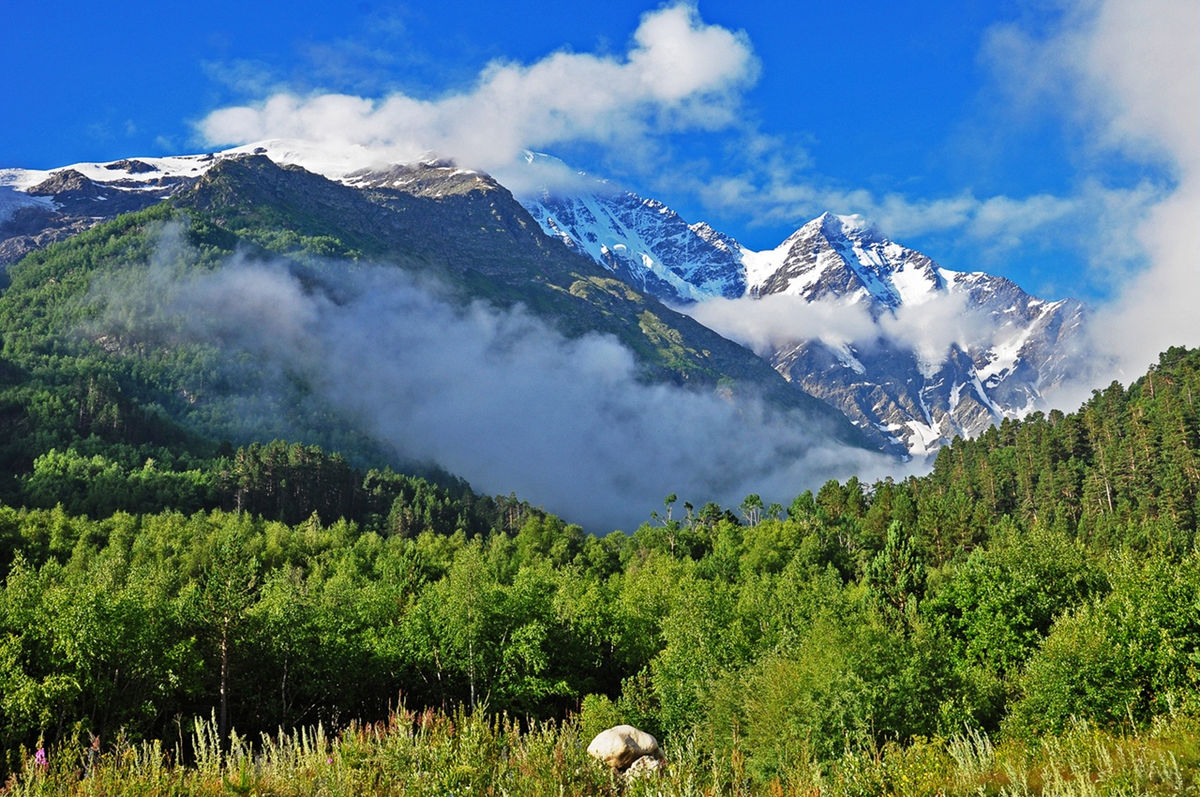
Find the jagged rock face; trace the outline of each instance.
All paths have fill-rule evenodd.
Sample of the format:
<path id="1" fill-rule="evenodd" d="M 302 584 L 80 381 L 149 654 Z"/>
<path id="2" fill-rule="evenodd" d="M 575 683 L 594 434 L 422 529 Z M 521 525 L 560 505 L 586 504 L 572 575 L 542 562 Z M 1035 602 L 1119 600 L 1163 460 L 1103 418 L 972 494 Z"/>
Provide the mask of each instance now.
<path id="1" fill-rule="evenodd" d="M 777 249 L 762 253 L 747 253 L 748 293 L 754 296 L 779 294 L 800 296 L 810 301 L 833 299 L 852 302 L 865 301 L 891 309 L 920 300 L 931 292 L 945 289 L 945 283 L 935 264 L 927 256 L 889 241 L 856 217 L 840 217 L 826 213 L 798 230 Z"/>
<path id="2" fill-rule="evenodd" d="M 923 304 L 958 299 L 980 329 L 970 342 L 950 344 L 940 359 L 917 352 L 906 340 L 882 338 L 867 345 L 833 348 L 819 341 L 797 341 L 778 347 L 770 356 L 771 363 L 790 380 L 837 407 L 880 443 L 899 442 L 915 457 L 930 456 L 956 436 L 973 436 L 1004 417 L 1019 417 L 1037 408 L 1045 391 L 1071 377 L 1069 351 L 1083 320 L 1083 306 L 1071 300 L 1049 303 L 1031 296 L 1007 279 L 981 273 L 965 273 L 940 269 L 929 257 L 888 240 L 856 218 L 826 214 L 801 228 L 781 247 L 750 262 L 759 268 L 750 281 L 752 296 L 791 295 L 810 301 L 831 301 L 866 307 L 874 319 L 899 312 L 919 313 Z"/>
<path id="3" fill-rule="evenodd" d="M 27 254 L 82 232 L 100 220 L 72 217 L 38 207 L 19 208 L 8 220 L 0 224 L 0 266 L 15 263 Z"/>
<path id="4" fill-rule="evenodd" d="M 158 172 L 159 168 L 143 161 L 135 159 L 123 159 L 104 165 L 104 169 L 112 171 L 122 171 L 132 174 L 142 174 L 154 172 Z"/>
<path id="5" fill-rule="evenodd" d="M 122 213 L 141 210 L 194 184 L 213 156 L 192 156 L 187 158 L 157 159 L 171 162 L 171 169 L 141 160 L 127 159 L 105 164 L 82 164 L 46 172 L 14 169 L 0 170 L 0 267 L 15 262 L 30 252 L 67 238 Z"/>
<path id="6" fill-rule="evenodd" d="M 545 231 L 607 266 L 625 281 L 665 301 L 682 304 L 716 298 L 790 296 L 808 304 L 822 302 L 866 311 L 882 330 L 878 339 L 834 346 L 815 340 L 788 340 L 761 354 L 788 380 L 842 411 L 883 450 L 902 450 L 915 457 L 930 456 L 955 436 L 973 436 L 1005 416 L 1018 417 L 1038 407 L 1046 391 L 1072 376 L 1070 354 L 1084 322 L 1083 306 L 1071 300 L 1049 303 L 1031 296 L 1011 281 L 987 274 L 948 271 L 924 254 L 891 241 L 856 216 L 823 215 L 801 227 L 775 249 L 755 252 L 704 224 L 689 225 L 663 204 L 627 193 L 598 195 L 579 193 L 524 201 Z M 887 320 L 947 301 L 957 301 L 981 330 L 968 341 L 952 342 L 934 358 L 902 337 L 886 335 Z M 754 314 L 756 304 L 748 302 L 742 311 Z"/>
<path id="7" fill-rule="evenodd" d="M 895 350 L 882 348 L 867 355 L 859 354 L 853 363 L 847 363 L 845 357 L 819 341 L 808 341 L 776 353 L 771 362 L 785 377 L 839 408 L 859 427 L 871 431 L 880 444 L 901 444 L 913 457 L 935 452 L 939 446 L 954 437 L 976 433 L 995 421 L 994 403 L 976 384 L 971 357 L 957 347 L 952 347 L 945 361 L 933 372 L 924 371 L 910 358 L 897 358 Z"/>
<path id="8" fill-rule="evenodd" d="M 56 196 L 62 194 L 70 194 L 79 198 L 94 198 L 100 195 L 99 186 L 76 170 L 67 168 L 53 173 L 51 177 L 28 189 L 27 193 L 36 196 Z"/>
<path id="9" fill-rule="evenodd" d="M 689 225 L 677 213 L 656 200 L 644 199 L 626 191 L 561 197 L 545 194 L 536 200 L 525 200 L 525 206 L 546 232 L 604 265 L 626 283 L 668 302 L 682 303 L 715 296 L 731 298 L 742 295 L 745 290 L 744 275 L 739 267 L 740 248 L 735 241 L 704 224 Z"/>
<path id="10" fill-rule="evenodd" d="M 504 190 L 489 176 L 480 172 L 458 168 L 454 164 L 445 162 L 433 162 L 420 164 L 397 164 L 381 170 L 358 170 L 347 175 L 340 181 L 348 186 L 364 189 L 391 189 L 415 196 L 431 198 L 460 195 L 475 191 Z"/>

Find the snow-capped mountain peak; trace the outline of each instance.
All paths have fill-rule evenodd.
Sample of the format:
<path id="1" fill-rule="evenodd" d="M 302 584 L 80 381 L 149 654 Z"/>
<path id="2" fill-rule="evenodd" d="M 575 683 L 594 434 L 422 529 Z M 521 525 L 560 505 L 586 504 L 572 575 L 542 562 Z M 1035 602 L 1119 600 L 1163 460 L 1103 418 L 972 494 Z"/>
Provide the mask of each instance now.
<path id="1" fill-rule="evenodd" d="M 983 273 L 944 270 L 925 254 L 893 241 L 862 216 L 825 213 L 805 223 L 774 248 L 755 252 L 703 222 L 688 225 L 665 204 L 608 188 L 598 195 L 577 188 L 542 192 L 523 203 L 549 234 L 600 262 L 625 281 L 668 302 L 694 306 L 693 313 L 736 340 L 743 331 L 778 322 L 781 306 L 797 313 L 858 313 L 859 333 L 873 336 L 870 340 L 774 335 L 767 357 L 775 368 L 805 391 L 836 406 L 885 448 L 900 446 L 916 457 L 930 456 L 956 435 L 974 435 L 1002 417 L 1022 415 L 1038 407 L 1042 392 L 1068 376 L 1069 359 L 1058 355 L 1081 326 L 1083 306 L 1068 300 L 1051 303 L 1032 297 L 1008 280 Z M 744 301 L 712 315 L 702 312 L 708 299 L 767 299 L 771 302 Z M 746 343 L 761 351 L 763 341 L 747 339 Z"/>
<path id="2" fill-rule="evenodd" d="M 865 217 L 859 214 L 840 215 L 827 211 L 808 223 L 805 227 L 812 225 L 820 228 L 827 234 L 846 237 L 853 236 L 870 236 L 878 234 Z"/>
<path id="3" fill-rule="evenodd" d="M 882 308 L 895 308 L 924 302 L 937 292 L 945 290 L 945 278 L 927 256 L 888 240 L 860 215 L 842 216 L 825 213 L 801 227 L 777 249 L 746 254 L 749 292 L 757 296 L 776 294 L 801 296 L 811 301 L 833 298 L 852 303 L 864 301 Z"/>
<path id="4" fill-rule="evenodd" d="M 956 434 L 973 435 L 1002 417 L 1021 415 L 1039 407 L 1044 392 L 1070 376 L 1072 340 L 1083 331 L 1083 306 L 1071 300 L 1048 302 L 1031 296 L 1007 279 L 982 273 L 942 269 L 925 254 L 893 241 L 861 216 L 826 213 L 804 223 L 776 247 L 755 252 L 705 222 L 689 223 L 670 207 L 571 168 L 555 157 L 530 151 L 515 170 L 496 174 L 499 183 L 514 193 L 547 234 L 607 267 L 618 278 L 669 303 L 699 309 L 720 304 L 712 299 L 732 300 L 712 328 L 755 349 L 800 390 L 833 404 L 884 448 L 927 457 Z M 280 164 L 293 164 L 357 188 L 463 193 L 498 187 L 496 178 L 429 157 L 413 166 L 378 164 L 363 169 L 371 154 L 276 139 L 216 153 L 77 164 L 53 170 L 0 169 L 0 266 L 124 211 L 141 209 L 193 184 L 224 158 L 263 155 Z M 742 333 L 781 322 L 785 330 L 773 330 L 767 345 Z M 857 325 L 852 333 L 826 334 L 844 316 Z"/>
<path id="5" fill-rule="evenodd" d="M 592 184 L 600 190 L 577 190 L 588 176 L 580 174 L 570 187 L 559 182 L 554 189 L 518 192 L 523 204 L 547 233 L 610 269 L 618 277 L 637 288 L 672 303 L 689 303 L 717 296 L 732 298 L 744 294 L 745 278 L 740 264 L 742 248 L 734 239 L 702 223 L 690 225 L 673 210 L 658 200 L 646 199 L 598 181 Z M 531 166 L 540 163 L 536 157 L 527 161 Z"/>

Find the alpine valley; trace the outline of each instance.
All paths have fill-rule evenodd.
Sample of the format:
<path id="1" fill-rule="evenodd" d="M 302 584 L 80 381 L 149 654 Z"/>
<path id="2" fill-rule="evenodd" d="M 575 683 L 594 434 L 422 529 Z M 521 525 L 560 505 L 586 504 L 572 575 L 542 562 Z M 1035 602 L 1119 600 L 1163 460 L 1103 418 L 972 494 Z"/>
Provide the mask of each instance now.
<path id="1" fill-rule="evenodd" d="M 183 439 L 200 458 L 219 456 L 222 449 L 284 439 L 343 453 L 355 467 L 392 466 L 410 473 L 453 473 L 492 495 L 514 493 L 595 530 L 632 527 L 669 492 L 735 504 L 750 491 L 780 496 L 856 472 L 866 460 L 887 464 L 866 436 L 831 405 L 795 387 L 754 353 L 616 278 L 611 271 L 546 235 L 508 190 L 487 175 L 438 162 L 366 170 L 315 164 L 312 152 L 270 143 L 222 153 L 74 165 L 50 171 L 0 171 L 7 286 L 0 298 L 2 463 L 7 479 L 0 492 L 19 504 L 49 453 L 133 445 L 122 468 L 175 467 L 153 446 Z M 96 511 L 113 508 L 98 494 Z M 68 483 L 46 473 L 46 485 Z"/>
<path id="2" fill-rule="evenodd" d="M 218 153 L 74 165 L 46 171 L 0 170 L 0 265 L 10 266 L 52 244 L 75 248 L 88 264 L 57 284 L 27 259 L 13 271 L 4 300 L 18 317 L 51 300 L 46 291 L 86 298 L 92 276 L 125 265 L 98 251 L 121 239 L 144 240 L 155 223 L 184 213 L 188 238 L 227 256 L 236 251 L 258 251 L 302 261 L 316 257 L 386 262 L 449 287 L 457 301 L 522 307 L 572 339 L 596 332 L 613 336 L 634 354 L 640 378 L 720 395 L 733 402 L 757 396 L 842 445 L 878 450 L 900 458 L 928 459 L 955 436 L 973 437 L 1005 417 L 1019 417 L 1041 407 L 1045 395 L 1071 376 L 1071 354 L 1086 317 L 1082 305 L 1072 300 L 1043 301 L 1002 277 L 943 269 L 929 257 L 890 240 L 859 217 L 825 214 L 806 223 L 773 250 L 753 251 L 702 222 L 689 224 L 668 206 L 584 176 L 564 189 L 526 191 L 516 197 L 490 176 L 440 162 L 361 169 L 297 142 L 270 141 Z M 71 345 L 113 357 L 156 362 L 154 375 L 126 388 L 132 401 L 158 408 L 187 431 L 243 442 L 247 433 L 220 404 L 229 398 L 132 337 L 93 329 L 89 339 Z M 299 436 L 342 449 L 364 434 L 349 416 L 329 425 L 330 407 L 299 407 L 302 388 L 283 404 L 260 410 L 253 435 Z M 932 319 L 955 319 L 953 333 L 931 336 Z M 531 166 L 549 156 L 528 154 Z"/>
<path id="3" fill-rule="evenodd" d="M 519 200 L 496 179 L 443 162 L 355 170 L 284 144 L 250 150 L 3 173 L 5 267 L 0 298 L 0 780 L 3 794 L 781 794 L 1186 794 L 1200 781 L 1200 549 L 1200 350 L 1170 347 L 1140 380 L 1095 391 L 1080 409 L 993 420 L 1032 408 L 1066 371 L 1079 305 L 1037 301 L 999 278 L 944 270 L 854 218 L 823 214 L 765 253 L 680 218 L 661 203 L 595 187 Z M 595 759 L 596 739 L 633 728 L 663 742 L 624 772 Z M 952 432 L 988 427 L 944 446 L 923 475 L 881 478 L 908 469 Z"/>

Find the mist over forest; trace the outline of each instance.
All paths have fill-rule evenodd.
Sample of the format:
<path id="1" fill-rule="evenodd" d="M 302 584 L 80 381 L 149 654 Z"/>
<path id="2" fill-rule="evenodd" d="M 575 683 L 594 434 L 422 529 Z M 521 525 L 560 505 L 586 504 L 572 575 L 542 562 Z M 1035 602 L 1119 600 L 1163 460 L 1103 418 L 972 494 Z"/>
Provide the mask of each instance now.
<path id="1" fill-rule="evenodd" d="M 596 10 L 567 1 L 553 7 L 379 4 L 230 10 L 191 4 L 126 9 L 122 24 L 96 4 L 46 10 L 15 3 L 1 60 L 9 115 L 0 167 L 0 795 L 158 794 L 1001 795 L 1189 794 L 1200 790 L 1200 303 L 1195 237 L 1200 195 L 1200 18 L 1187 0 L 1071 0 L 1050 4 L 895 7 L 670 4 Z M 592 742 L 614 734 L 653 739 L 633 755 L 604 758 Z"/>

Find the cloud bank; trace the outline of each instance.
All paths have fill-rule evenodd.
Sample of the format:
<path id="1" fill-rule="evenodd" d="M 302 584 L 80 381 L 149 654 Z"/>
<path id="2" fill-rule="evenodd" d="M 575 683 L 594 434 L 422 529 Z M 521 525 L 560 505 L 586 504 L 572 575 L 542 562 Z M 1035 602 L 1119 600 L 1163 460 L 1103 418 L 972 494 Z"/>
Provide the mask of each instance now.
<path id="1" fill-rule="evenodd" d="M 1166 185 L 1145 193 L 1139 214 L 1126 214 L 1106 230 L 1102 215 L 1095 224 L 1098 256 L 1092 267 L 1101 275 L 1124 280 L 1111 301 L 1096 309 L 1091 324 L 1090 385 L 1077 385 L 1060 399 L 1068 407 L 1091 387 L 1103 386 L 1113 379 L 1127 381 L 1142 374 L 1160 352 L 1173 345 L 1200 346 L 1200 257 L 1194 239 L 1200 215 L 1200 113 L 1196 113 L 1200 87 L 1200 15 L 1189 0 L 1107 0 L 1071 4 L 1054 29 L 1036 36 L 1016 26 L 999 27 L 992 34 L 986 54 L 1007 85 L 1015 107 L 1037 114 L 1050 107 L 1069 116 L 1092 158 L 1114 154 L 1166 174 Z M 1132 252 L 1146 265 L 1140 269 L 1114 269 L 1102 259 L 1119 262 Z"/>
<path id="2" fill-rule="evenodd" d="M 752 401 L 730 402 L 713 394 L 639 381 L 633 355 L 613 338 L 594 334 L 570 340 L 520 308 L 501 311 L 479 301 L 463 306 L 442 298 L 435 287 L 419 284 L 396 267 L 323 264 L 319 270 L 298 272 L 294 265 L 233 260 L 214 272 L 187 274 L 178 267 L 189 255 L 167 234 L 155 271 L 136 285 L 112 285 L 98 290 L 104 322 L 126 336 L 221 342 L 227 352 L 248 354 L 267 386 L 273 378 L 301 379 L 314 396 L 406 461 L 435 462 L 485 493 L 515 493 L 595 532 L 636 528 L 672 492 L 698 505 L 710 500 L 733 507 L 751 492 L 785 505 L 800 492 L 849 475 L 881 476 L 898 466 L 891 459 L 832 442 L 807 419 Z"/>
<path id="3" fill-rule="evenodd" d="M 454 158 L 462 165 L 498 173 L 525 151 L 580 141 L 635 150 L 651 148 L 650 138 L 670 131 L 725 128 L 736 116 L 741 90 L 755 80 L 759 66 L 745 35 L 703 22 L 692 4 L 678 4 L 644 15 L 627 52 L 622 57 L 558 51 L 530 65 L 497 60 L 486 67 L 470 89 L 435 99 L 422 99 L 395 92 L 380 99 L 340 94 L 297 95 L 279 92 L 259 104 L 219 109 L 198 123 L 202 139 L 210 145 L 239 145 L 272 138 L 298 139 L 380 162 L 411 162 L 433 154 Z"/>
<path id="4" fill-rule="evenodd" d="M 924 365 L 933 367 L 944 363 L 953 344 L 964 350 L 987 344 L 994 335 L 994 323 L 987 313 L 969 307 L 967 293 L 954 293 L 934 297 L 924 303 L 873 316 L 865 304 L 848 304 L 831 300 L 806 301 L 803 297 L 787 295 L 769 295 L 758 298 L 714 299 L 680 309 L 706 326 L 768 358 L 781 348 L 817 339 L 836 351 L 853 347 L 860 352 L 875 351 L 884 339 L 912 351 Z"/>

